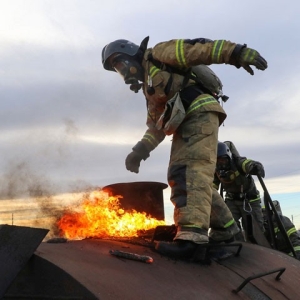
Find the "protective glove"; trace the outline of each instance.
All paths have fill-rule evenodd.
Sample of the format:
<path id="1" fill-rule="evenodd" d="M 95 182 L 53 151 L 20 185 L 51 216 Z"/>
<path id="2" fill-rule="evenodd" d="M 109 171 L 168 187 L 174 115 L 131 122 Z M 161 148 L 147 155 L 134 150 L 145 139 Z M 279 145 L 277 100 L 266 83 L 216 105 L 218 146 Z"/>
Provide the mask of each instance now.
<path id="1" fill-rule="evenodd" d="M 139 169 L 141 160 L 143 159 L 139 154 L 138 152 L 134 151 L 132 151 L 126 158 L 125 163 L 127 171 L 128 170 L 135 173 L 139 173 Z"/>
<path id="2" fill-rule="evenodd" d="M 244 47 L 241 51 L 238 60 L 239 64 L 249 73 L 252 75 L 254 75 L 254 71 L 253 70 L 250 66 L 251 65 L 255 66 L 257 69 L 261 70 L 265 70 L 267 67 L 267 61 L 255 50 L 250 48 Z"/>
<path id="3" fill-rule="evenodd" d="M 262 177 L 263 178 L 265 177 L 265 173 L 263 165 L 259 162 L 255 161 L 252 161 L 251 165 L 249 167 L 249 171 L 248 171 L 250 175 L 258 175 Z"/>
<path id="4" fill-rule="evenodd" d="M 139 171 L 140 163 L 142 159 L 145 160 L 150 156 L 147 148 L 144 143 L 140 141 L 132 148 L 133 151 L 127 156 L 125 161 L 126 169 L 130 171 L 135 173 L 139 173 Z"/>

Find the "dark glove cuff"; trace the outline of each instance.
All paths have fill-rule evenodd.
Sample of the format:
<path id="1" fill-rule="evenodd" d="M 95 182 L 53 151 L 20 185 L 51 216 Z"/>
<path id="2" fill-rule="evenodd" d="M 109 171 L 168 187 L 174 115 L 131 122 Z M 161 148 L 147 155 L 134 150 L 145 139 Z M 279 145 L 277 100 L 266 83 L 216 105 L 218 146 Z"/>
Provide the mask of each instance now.
<path id="1" fill-rule="evenodd" d="M 143 142 L 139 141 L 132 149 L 133 150 L 139 154 L 142 158 L 144 160 L 146 160 L 150 155 L 148 150 Z"/>
<path id="2" fill-rule="evenodd" d="M 229 64 L 236 66 L 238 68 L 242 67 L 241 66 L 239 60 L 242 49 L 246 48 L 247 46 L 246 44 L 242 45 L 241 44 L 237 44 L 232 53 L 229 60 Z"/>

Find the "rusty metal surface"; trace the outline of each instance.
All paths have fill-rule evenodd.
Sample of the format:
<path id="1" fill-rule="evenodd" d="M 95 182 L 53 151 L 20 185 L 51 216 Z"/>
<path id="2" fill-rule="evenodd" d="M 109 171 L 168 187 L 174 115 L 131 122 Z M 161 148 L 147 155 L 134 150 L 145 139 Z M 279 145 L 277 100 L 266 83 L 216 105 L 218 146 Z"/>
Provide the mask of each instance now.
<path id="1" fill-rule="evenodd" d="M 159 182 L 137 182 L 117 183 L 106 186 L 102 189 L 108 192 L 113 196 L 122 195 L 122 198 L 119 199 L 121 207 L 127 210 L 131 210 L 133 209 L 139 212 L 145 212 L 155 218 L 159 220 L 164 220 L 164 210 L 163 193 L 163 189 L 167 188 L 167 184 Z"/>
<path id="2" fill-rule="evenodd" d="M 245 243 L 242 251 L 240 255 L 240 259 L 236 261 L 228 260 L 221 263 L 230 270 L 237 273 L 245 278 L 261 273 L 266 273 L 274 269 L 285 268 L 284 272 L 281 276 L 279 281 L 275 280 L 276 274 L 268 275 L 264 277 L 251 281 L 256 287 L 260 289 L 272 299 L 299 299 L 299 292 L 300 282 L 299 278 L 300 266 L 300 261 L 281 252 L 253 244 Z M 243 293 L 242 289 L 239 293 Z"/>
<path id="3" fill-rule="evenodd" d="M 45 229 L 18 226 L 4 225 L 0 225 L 0 298 L 2 298 L 10 284 L 11 284 L 19 272 L 20 272 L 44 238 L 49 230 Z"/>
<path id="4" fill-rule="evenodd" d="M 58 266 L 68 273 L 95 295 L 99 299 L 127 300 L 136 299 L 194 299 L 298 299 L 297 291 L 299 283 L 298 277 L 300 262 L 277 251 L 256 245 L 244 243 L 239 257 L 233 257 L 221 263 L 213 262 L 208 266 L 180 261 L 171 260 L 156 253 L 147 247 L 118 241 L 91 239 L 90 240 L 74 241 L 61 244 L 52 244 L 42 243 L 38 248 L 35 254 Z M 153 263 L 147 264 L 137 261 L 118 258 L 109 254 L 109 250 L 118 250 L 150 256 L 154 259 Z M 276 273 L 252 280 L 236 294 L 233 293 L 243 282 L 248 277 L 256 274 L 270 271 L 280 267 L 286 267 L 285 271 L 281 276 L 281 281 L 275 281 Z"/>

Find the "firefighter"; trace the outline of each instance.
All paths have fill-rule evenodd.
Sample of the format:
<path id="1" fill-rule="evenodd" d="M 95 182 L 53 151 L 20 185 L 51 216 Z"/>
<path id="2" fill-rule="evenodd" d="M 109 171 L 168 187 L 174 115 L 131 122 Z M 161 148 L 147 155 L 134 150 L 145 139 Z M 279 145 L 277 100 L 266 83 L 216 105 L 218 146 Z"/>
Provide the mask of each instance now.
<path id="1" fill-rule="evenodd" d="M 251 175 L 259 175 L 264 178 L 265 172 L 263 166 L 260 162 L 249 159 L 248 158 L 239 156 L 238 152 L 232 142 L 226 141 L 225 143 L 218 142 L 217 161 L 213 185 L 215 189 L 219 190 L 221 187 L 221 193 L 225 192 L 225 201 L 237 223 L 241 228 L 239 220 L 242 219 L 242 226 L 244 230 L 244 235 L 240 234 L 236 236 L 236 240 L 243 241 L 248 240 L 247 215 L 252 215 L 258 223 L 260 229 L 264 232 L 264 222 L 261 207 L 261 201 L 260 194 L 256 187 L 254 180 Z M 231 152 L 229 147 L 233 147 L 235 153 Z"/>
<path id="2" fill-rule="evenodd" d="M 142 88 L 147 104 L 147 129 L 143 137 L 133 148 L 126 158 L 125 163 L 127 170 L 138 173 L 141 161 L 147 159 L 152 151 L 163 141 L 166 135 L 173 135 L 168 172 L 168 182 L 171 188 L 171 200 L 174 205 L 174 221 L 177 228 L 177 233 L 173 242 L 158 242 L 155 249 L 162 254 L 174 257 L 189 257 L 199 245 L 208 243 L 208 234 L 212 205 L 212 186 L 215 167 L 218 136 L 218 129 L 227 116 L 218 100 L 223 96 L 221 89 L 212 92 L 209 87 L 202 84 L 194 70 L 194 66 L 216 64 L 229 64 L 238 68 L 242 67 L 253 76 L 252 65 L 261 70 L 266 70 L 267 62 L 257 51 L 246 46 L 223 40 L 211 40 L 203 38 L 191 39 L 176 39 L 159 43 L 152 48 L 147 48 L 149 37 L 146 37 L 139 46 L 127 40 L 122 39 L 114 41 L 106 45 L 102 51 L 102 61 L 104 69 L 119 73 L 132 91 L 137 92 Z M 227 232 L 235 232 L 235 224 L 230 212 L 226 212 L 231 218 L 225 219 L 221 215 L 219 223 L 223 224 L 223 233 L 227 238 Z"/>
<path id="3" fill-rule="evenodd" d="M 295 226 L 289 218 L 283 215 L 281 209 L 279 201 L 275 200 L 274 199 L 273 203 L 276 210 L 284 228 L 296 254 L 296 258 L 300 261 L 300 237 L 295 227 Z M 286 241 L 285 237 L 281 232 L 277 222 L 274 214 L 273 213 L 272 218 L 275 237 L 275 243 L 278 250 L 288 254 L 289 255 L 293 256 L 289 243 Z M 265 235 L 269 242 L 271 243 L 270 227 L 268 224 L 268 219 L 266 210 L 263 205 L 262 210 L 264 219 Z"/>

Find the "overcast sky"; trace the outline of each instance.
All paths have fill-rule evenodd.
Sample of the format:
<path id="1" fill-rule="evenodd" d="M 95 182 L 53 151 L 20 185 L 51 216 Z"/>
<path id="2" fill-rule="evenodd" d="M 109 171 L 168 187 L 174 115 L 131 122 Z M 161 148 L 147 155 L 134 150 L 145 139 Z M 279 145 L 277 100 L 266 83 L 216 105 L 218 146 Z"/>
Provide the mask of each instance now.
<path id="1" fill-rule="evenodd" d="M 247 45 L 259 51 L 268 62 L 269 68 L 265 71 L 254 70 L 255 75 L 251 76 L 244 70 L 228 65 L 211 65 L 224 84 L 223 92 L 231 98 L 223 105 L 228 115 L 224 126 L 220 127 L 219 140 L 233 140 L 241 155 L 263 162 L 266 172 L 265 183 L 270 193 L 281 200 L 285 215 L 297 216 L 300 224 L 299 180 L 300 176 L 299 152 L 300 148 L 299 88 L 300 74 L 299 1 L 260 1 L 220 0 L 201 2 L 197 0 L 178 1 L 170 0 L 145 2 L 129 0 L 94 1 L 86 0 L 1 0 L 0 5 L 0 115 L 0 161 L 1 197 L 13 196 L 18 193 L 28 193 L 28 186 L 56 190 L 79 190 L 87 186 L 102 186 L 118 182 L 143 181 L 156 181 L 165 182 L 171 142 L 170 136 L 142 164 L 138 175 L 127 171 L 123 161 L 146 129 L 146 104 L 142 93 L 134 94 L 117 74 L 103 70 L 101 59 L 101 50 L 106 44 L 117 39 L 127 39 L 137 44 L 150 35 L 149 48 L 157 43 L 175 38 L 197 38 L 224 39 Z"/>

